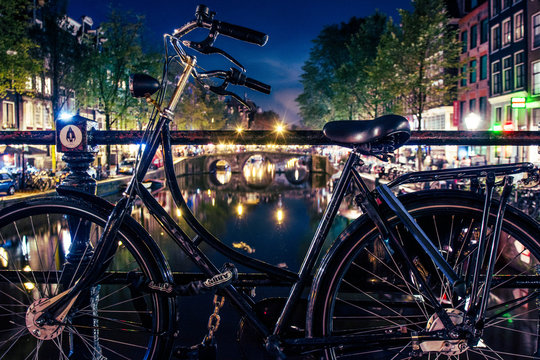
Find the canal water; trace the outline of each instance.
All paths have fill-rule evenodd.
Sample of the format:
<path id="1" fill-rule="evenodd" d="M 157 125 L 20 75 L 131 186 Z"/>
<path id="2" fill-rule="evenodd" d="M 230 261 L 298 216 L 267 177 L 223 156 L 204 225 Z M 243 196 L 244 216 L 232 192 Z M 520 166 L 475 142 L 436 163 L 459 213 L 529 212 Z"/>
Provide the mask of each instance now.
<path id="1" fill-rule="evenodd" d="M 241 174 L 233 174 L 226 168 L 218 169 L 215 173 L 181 176 L 178 180 L 183 196 L 194 215 L 217 237 L 224 243 L 246 254 L 267 262 L 297 272 L 331 195 L 330 186 L 332 182 L 327 174 L 309 174 L 300 166 L 280 171 L 259 159 L 247 165 Z M 180 331 L 177 343 L 181 345 L 193 345 L 200 342 L 205 335 L 208 318 L 213 309 L 211 294 L 180 298 Z M 146 228 L 162 249 L 173 271 L 199 272 L 195 265 L 180 251 L 169 237 L 159 226 L 139 201 L 133 211 L 132 216 Z M 219 348 L 218 359 L 238 359 L 240 354 L 236 341 L 237 331 L 240 318 L 230 304 L 226 304 L 222 311 L 222 322 L 216 336 Z M 184 229 L 188 228 L 167 189 L 153 190 L 154 197 L 175 218 Z M 266 288 L 260 287 L 252 290 L 256 302 L 268 297 L 287 297 L 287 288 Z M 350 221 L 339 214 L 332 227 L 325 246 L 328 247 Z M 203 243 L 201 248 L 219 267 L 228 260 Z M 237 264 L 240 272 L 254 271 Z"/>

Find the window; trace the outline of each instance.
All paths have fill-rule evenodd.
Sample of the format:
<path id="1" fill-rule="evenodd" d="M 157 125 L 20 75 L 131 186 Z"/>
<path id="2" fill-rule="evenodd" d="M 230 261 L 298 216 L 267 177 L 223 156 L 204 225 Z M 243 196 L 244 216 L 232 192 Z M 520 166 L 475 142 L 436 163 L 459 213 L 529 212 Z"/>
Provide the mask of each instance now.
<path id="1" fill-rule="evenodd" d="M 45 95 L 50 95 L 52 94 L 51 83 L 51 79 L 50 77 L 46 77 L 45 80 L 45 87 L 44 91 Z"/>
<path id="2" fill-rule="evenodd" d="M 51 112 L 49 107 L 47 106 L 43 108 L 44 126 L 45 129 L 50 129 L 52 128 L 51 119 Z"/>
<path id="3" fill-rule="evenodd" d="M 460 101 L 460 120 L 463 121 L 464 117 L 465 110 L 465 106 L 466 102 L 464 101 Z"/>
<path id="4" fill-rule="evenodd" d="M 461 86 L 463 87 L 467 86 L 467 79 L 466 77 L 467 67 L 465 64 L 461 69 Z"/>
<path id="5" fill-rule="evenodd" d="M 32 90 L 32 79 L 31 77 L 27 77 L 27 78 L 25 82 L 25 90 L 29 90 L 28 91 Z"/>
<path id="6" fill-rule="evenodd" d="M 3 128 L 7 128 L 11 129 L 15 128 L 15 110 L 14 103 L 5 101 L 3 103 L 3 120 L 2 122 Z"/>
<path id="7" fill-rule="evenodd" d="M 492 0 L 492 16 L 493 16 L 497 15 L 500 11 L 501 4 L 501 0 Z"/>
<path id="8" fill-rule="evenodd" d="M 540 94 L 540 61 L 538 61 L 532 64 L 532 92 L 535 96 L 536 95 Z"/>
<path id="9" fill-rule="evenodd" d="M 512 0 L 503 0 L 503 9 L 506 9 L 510 7 L 511 5 Z"/>
<path id="10" fill-rule="evenodd" d="M 35 104 L 34 119 L 34 124 L 36 128 L 41 128 L 43 127 L 42 116 L 42 108 L 41 104 Z"/>
<path id="11" fill-rule="evenodd" d="M 469 80 L 470 83 L 475 83 L 477 78 L 477 60 L 472 60 L 469 64 L 470 67 Z"/>
<path id="12" fill-rule="evenodd" d="M 461 35 L 462 47 L 462 53 L 465 53 L 467 50 L 467 41 L 468 33 L 467 31 L 463 31 Z"/>
<path id="13" fill-rule="evenodd" d="M 480 43 L 484 43 L 488 41 L 489 25 L 488 19 L 486 18 L 481 21 L 480 38 Z"/>
<path id="14" fill-rule="evenodd" d="M 469 112 L 475 112 L 476 108 L 476 99 L 470 99 L 469 102 Z"/>
<path id="15" fill-rule="evenodd" d="M 492 41 L 491 46 L 491 50 L 492 52 L 498 50 L 501 46 L 501 36 L 500 27 L 498 24 L 493 27 L 492 26 L 491 33 L 492 38 L 491 41 Z"/>
<path id="16" fill-rule="evenodd" d="M 480 59 L 480 80 L 484 80 L 487 79 L 487 55 L 483 55 Z"/>
<path id="17" fill-rule="evenodd" d="M 492 64 L 492 94 L 499 94 L 501 91 L 501 74 L 500 61 L 497 61 Z"/>
<path id="18" fill-rule="evenodd" d="M 523 11 L 520 12 L 515 14 L 514 17 L 514 41 L 518 41 L 523 39 L 524 30 L 523 17 Z"/>
<path id="19" fill-rule="evenodd" d="M 478 26 L 476 24 L 472 26 L 470 30 L 470 49 L 472 49 L 476 47 L 477 45 L 477 30 Z"/>
<path id="20" fill-rule="evenodd" d="M 509 56 L 503 59 L 503 69 L 504 87 L 504 91 L 509 91 L 513 89 L 513 84 L 512 63 L 512 58 L 513 57 Z"/>
<path id="21" fill-rule="evenodd" d="M 515 87 L 516 89 L 521 88 L 525 86 L 525 69 L 524 60 L 525 56 L 523 51 L 520 52 L 515 54 L 514 69 L 515 69 L 514 73 L 515 79 Z"/>
<path id="22" fill-rule="evenodd" d="M 36 82 L 36 90 L 39 94 L 40 93 L 43 91 L 42 84 L 42 80 L 40 76 L 38 76 L 35 78 Z"/>
<path id="23" fill-rule="evenodd" d="M 511 37 L 512 31 L 510 18 L 504 20 L 502 24 L 503 29 L 502 44 L 503 47 L 508 45 L 511 43 L 512 39 Z"/>
<path id="24" fill-rule="evenodd" d="M 495 121 L 496 123 L 500 123 L 502 118 L 502 107 L 497 107 L 495 110 Z"/>
<path id="25" fill-rule="evenodd" d="M 481 115 L 485 118 L 486 113 L 487 109 L 487 97 L 480 97 L 479 100 L 479 111 L 480 115 Z"/>
<path id="26" fill-rule="evenodd" d="M 538 13 L 534 15 L 532 21 L 533 27 L 532 31 L 533 31 L 532 35 L 533 41 L 533 48 L 540 47 L 540 13 Z"/>
<path id="27" fill-rule="evenodd" d="M 24 118 L 25 124 L 27 129 L 32 129 L 34 126 L 33 106 L 31 102 L 25 102 L 24 107 Z"/>

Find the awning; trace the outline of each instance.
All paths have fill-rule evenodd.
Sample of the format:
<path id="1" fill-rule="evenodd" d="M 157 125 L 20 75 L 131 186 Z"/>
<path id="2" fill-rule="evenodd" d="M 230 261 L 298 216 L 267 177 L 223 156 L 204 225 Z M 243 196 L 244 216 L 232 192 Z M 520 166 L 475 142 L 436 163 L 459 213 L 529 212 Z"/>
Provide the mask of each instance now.
<path id="1" fill-rule="evenodd" d="M 44 150 L 34 147 L 25 145 L 21 147 L 16 147 L 9 145 L 0 145 L 0 155 L 13 154 L 27 154 L 31 155 L 46 154 L 47 152 L 48 151 Z"/>

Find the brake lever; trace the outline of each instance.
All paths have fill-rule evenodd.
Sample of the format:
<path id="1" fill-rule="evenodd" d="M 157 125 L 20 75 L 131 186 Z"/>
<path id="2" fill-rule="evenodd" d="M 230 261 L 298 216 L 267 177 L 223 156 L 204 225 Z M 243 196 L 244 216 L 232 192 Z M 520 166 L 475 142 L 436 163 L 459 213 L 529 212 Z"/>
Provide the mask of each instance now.
<path id="1" fill-rule="evenodd" d="M 226 80 L 222 85 L 218 86 L 209 86 L 209 90 L 219 95 L 228 96 L 230 96 L 234 98 L 249 109 L 252 112 L 256 111 L 255 110 L 254 104 L 250 103 L 248 103 L 243 99 L 235 93 L 234 93 L 230 91 L 226 90 L 226 88 L 229 83 Z"/>
<path id="2" fill-rule="evenodd" d="M 188 47 L 202 54 L 208 55 L 211 54 L 218 54 L 223 56 L 244 71 L 245 69 L 241 63 L 229 54 L 223 50 L 212 46 L 213 41 L 210 37 L 200 42 L 185 40 L 182 41 L 184 46 Z"/>

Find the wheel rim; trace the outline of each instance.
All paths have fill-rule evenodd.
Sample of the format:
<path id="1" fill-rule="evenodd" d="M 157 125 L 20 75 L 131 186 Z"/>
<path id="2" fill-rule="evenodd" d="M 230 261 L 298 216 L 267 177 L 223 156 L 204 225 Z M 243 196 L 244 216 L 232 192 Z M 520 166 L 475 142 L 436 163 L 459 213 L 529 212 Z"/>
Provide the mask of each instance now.
<path id="1" fill-rule="evenodd" d="M 31 319 L 27 313 L 28 305 L 38 303 L 39 299 L 50 298 L 72 285 L 75 279 L 67 277 L 64 265 L 67 258 L 73 261 L 72 272 L 81 273 L 85 263 L 74 261 L 69 247 L 83 236 L 90 238 L 90 244 L 94 245 L 102 230 L 103 218 L 93 217 L 86 213 L 64 208 L 49 208 L 26 209 L 17 214 L 0 221 L 0 316 L 0 358 L 67 359 L 73 346 L 79 357 L 115 359 L 150 359 L 158 349 L 156 334 L 162 331 L 162 302 L 157 296 L 142 293 L 114 273 L 126 274 L 131 271 L 140 274 L 150 274 L 153 270 L 141 259 L 144 255 L 133 249 L 129 239 L 124 236 L 118 237 L 119 249 L 108 268 L 108 273 L 92 291 L 93 296 L 83 295 L 93 300 L 80 302 L 78 311 L 71 311 L 66 318 L 60 333 L 49 341 L 30 333 L 29 329 L 37 330 L 27 324 Z M 92 247 L 82 247 L 82 255 L 87 255 Z M 70 217 L 62 214 L 68 212 Z"/>
<path id="2" fill-rule="evenodd" d="M 395 255 L 388 256 L 389 243 L 381 241 L 374 230 L 362 240 L 362 244 L 341 257 L 338 273 L 327 286 L 337 290 L 336 296 L 326 297 L 323 315 L 323 335 L 363 332 L 378 334 L 393 332 L 408 332 L 426 329 L 428 320 L 435 313 L 415 289 L 417 285 L 397 262 Z M 459 355 L 450 356 L 435 352 L 424 355 L 425 359 L 434 358 L 501 359 L 528 358 L 536 351 L 538 315 L 537 305 L 532 289 L 505 289 L 503 284 L 493 289 L 490 298 L 488 316 L 492 318 L 487 325 L 482 338 L 486 348 L 471 348 Z M 481 215 L 477 208 L 455 208 L 428 206 L 413 213 L 415 218 L 430 238 L 435 239 L 437 248 L 448 250 L 441 252 L 451 263 L 458 274 L 464 274 L 471 265 L 475 248 L 474 241 L 467 240 L 467 233 L 477 235 Z M 505 223 L 498 253 L 495 273 L 499 275 L 536 275 L 539 251 L 534 239 L 524 235 L 509 223 Z M 416 260 L 419 271 L 427 276 L 428 281 L 446 309 L 463 309 L 463 301 L 457 299 L 447 284 L 437 287 L 436 283 L 441 281 L 442 276 L 430 259 L 418 256 Z M 385 351 L 370 349 L 354 350 L 351 354 L 335 349 L 329 350 L 329 357 L 342 358 L 362 356 L 366 358 L 408 358 L 411 350 L 411 343 L 397 345 Z M 422 254 L 421 249 L 408 236 L 402 227 L 395 227 L 400 239 L 413 254 Z M 506 314 L 502 305 L 513 299 L 528 299 L 530 301 Z M 508 343 L 520 344 L 518 349 L 506 349 Z M 371 284 L 374 290 L 379 284 L 386 292 L 369 290 Z M 424 343 L 424 347 L 432 350 L 434 343 Z M 467 214 L 470 210 L 476 213 L 471 219 Z M 435 214 L 443 214 L 438 218 Z"/>

